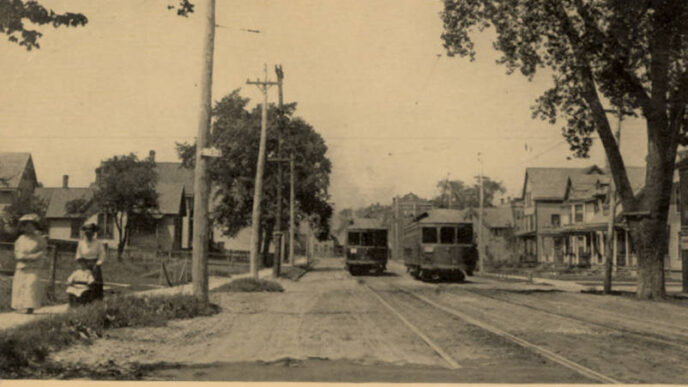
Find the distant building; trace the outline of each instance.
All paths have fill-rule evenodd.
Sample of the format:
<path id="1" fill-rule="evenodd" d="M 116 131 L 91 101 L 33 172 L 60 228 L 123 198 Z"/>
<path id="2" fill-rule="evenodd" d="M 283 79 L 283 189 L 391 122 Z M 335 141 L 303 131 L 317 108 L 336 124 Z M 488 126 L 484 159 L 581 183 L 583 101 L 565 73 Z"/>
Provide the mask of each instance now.
<path id="1" fill-rule="evenodd" d="M 401 252 L 403 233 L 404 227 L 413 219 L 417 216 L 434 208 L 434 206 L 430 200 L 423 199 L 412 193 L 409 193 L 401 197 L 397 197 L 393 198 L 393 216 L 389 225 L 387 225 L 391 249 L 391 255 L 393 259 L 400 260 L 404 259 Z"/>
<path id="2" fill-rule="evenodd" d="M 518 260 L 516 244 L 514 214 L 512 205 L 506 204 L 498 207 L 487 207 L 483 209 L 483 226 L 482 235 L 485 245 L 485 252 L 488 262 L 512 262 Z M 470 208 L 467 213 L 472 220 L 476 241 L 477 243 L 480 222 L 478 208 Z"/>
<path id="3" fill-rule="evenodd" d="M 4 215 L 5 208 L 11 204 L 14 198 L 19 192 L 24 191 L 32 192 L 38 184 L 35 170 L 32 158 L 30 153 L 22 152 L 0 152 L 0 215 Z M 0 227 L 4 227 L 4 222 L 1 222 Z"/>

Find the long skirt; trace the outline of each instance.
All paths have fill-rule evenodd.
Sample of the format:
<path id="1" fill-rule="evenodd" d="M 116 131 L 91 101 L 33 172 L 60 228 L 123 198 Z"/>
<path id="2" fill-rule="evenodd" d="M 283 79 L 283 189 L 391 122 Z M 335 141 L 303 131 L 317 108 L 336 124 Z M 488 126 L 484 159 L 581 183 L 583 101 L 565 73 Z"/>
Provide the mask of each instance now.
<path id="1" fill-rule="evenodd" d="M 16 310 L 31 308 L 35 309 L 41 306 L 45 293 L 44 287 L 39 278 L 40 271 L 35 269 L 24 269 L 15 270 L 12 285 L 11 307 Z"/>
<path id="2" fill-rule="evenodd" d="M 98 300 L 102 300 L 104 295 L 103 284 L 103 280 L 101 267 L 95 264 L 97 260 L 89 260 L 88 263 L 91 271 L 95 280 L 92 288 L 93 290 L 93 299 Z"/>

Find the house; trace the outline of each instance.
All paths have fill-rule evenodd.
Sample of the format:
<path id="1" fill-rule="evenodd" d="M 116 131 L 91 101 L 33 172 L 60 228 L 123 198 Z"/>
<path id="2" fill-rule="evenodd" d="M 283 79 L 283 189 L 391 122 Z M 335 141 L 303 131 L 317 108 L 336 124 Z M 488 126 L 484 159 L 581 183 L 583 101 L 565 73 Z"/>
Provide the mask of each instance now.
<path id="1" fill-rule="evenodd" d="M 515 244 L 514 216 L 513 207 L 509 204 L 496 207 L 488 207 L 483 209 L 483 223 L 482 236 L 485 246 L 485 252 L 489 261 L 495 262 L 500 261 L 513 261 L 517 259 Z M 479 223 L 479 209 L 475 208 L 471 208 L 468 213 L 473 222 L 473 228 L 476 234 L 476 242 Z"/>
<path id="2" fill-rule="evenodd" d="M 32 192 L 38 184 L 35 170 L 31 154 L 24 152 L 0 152 L 0 215 L 4 215 L 4 209 L 11 204 L 14 198 L 19 192 L 26 191 Z"/>
<path id="3" fill-rule="evenodd" d="M 584 175 L 604 175 L 603 171 L 598 167 L 594 165 L 586 168 L 526 168 L 524 183 L 521 199 L 523 203 L 511 208 L 520 217 L 516 235 L 519 240 L 520 251 L 519 255 L 521 261 L 554 262 L 554 236 L 559 232 L 554 230 L 560 226 L 562 213 L 562 205 L 565 198 L 567 185 L 570 177 Z"/>
<path id="4" fill-rule="evenodd" d="M 64 175 L 62 187 L 36 188 L 36 194 L 47 203 L 46 219 L 48 223 L 48 237 L 53 240 L 67 242 L 76 242 L 80 237 L 80 229 L 83 224 L 92 222 L 99 224 L 99 239 L 103 240 L 110 248 L 116 248 L 119 240 L 119 232 L 115 224 L 114 216 L 100 211 L 95 206 L 93 199 L 95 190 L 94 185 L 87 187 L 69 187 L 68 182 L 68 176 Z M 156 188 L 158 196 L 158 208 L 152 215 L 153 221 L 147 224 L 139 224 L 130 230 L 127 246 L 148 249 L 154 249 L 166 251 L 179 250 L 182 244 L 183 220 L 187 215 L 186 206 L 186 195 L 183 183 L 168 183 L 157 181 Z M 67 203 L 81 202 L 79 210 L 69 209 Z M 98 170 L 95 177 L 98 179 Z"/>
<path id="5" fill-rule="evenodd" d="M 194 193 L 193 187 L 194 181 L 194 173 L 193 169 L 183 167 L 181 163 L 175 162 L 156 162 L 156 170 L 158 177 L 158 184 L 177 185 L 183 186 L 184 197 L 183 195 L 184 206 L 186 210 L 184 214 L 181 218 L 181 228 L 180 230 L 181 235 L 180 249 L 190 249 L 192 245 Z M 151 151 L 150 156 L 154 161 L 155 152 Z"/>

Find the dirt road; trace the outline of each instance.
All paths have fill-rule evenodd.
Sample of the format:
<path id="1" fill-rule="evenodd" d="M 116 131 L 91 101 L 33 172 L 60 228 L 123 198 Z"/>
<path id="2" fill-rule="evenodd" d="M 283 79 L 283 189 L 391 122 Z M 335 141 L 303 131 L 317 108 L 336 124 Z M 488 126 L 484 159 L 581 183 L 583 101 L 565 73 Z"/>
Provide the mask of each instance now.
<path id="1" fill-rule="evenodd" d="M 433 382 L 591 383 L 595 381 L 516 344 L 423 303 L 406 293 L 394 291 L 399 287 L 409 292 L 421 294 L 490 322 L 596 370 L 613 375 L 625 382 L 679 382 L 687 373 L 679 358 L 687 356 L 682 347 L 659 347 L 656 342 L 650 342 L 590 323 L 550 314 L 496 299 L 505 295 L 525 304 L 541 297 L 564 308 L 557 296 L 579 308 L 615 309 L 593 302 L 584 303 L 569 294 L 527 293 L 528 285 L 480 279 L 464 284 L 427 284 L 412 280 L 398 266 L 390 265 L 389 274 L 379 277 L 352 277 L 343 270 L 343 261 L 339 259 L 322 259 L 314 270 L 297 282 L 281 280 L 285 293 L 211 293 L 211 301 L 222 307 L 222 312 L 214 316 L 174 322 L 165 327 L 117 330 L 92 345 L 73 347 L 54 355 L 55 360 L 97 366 L 111 361 L 123 365 L 138 363 L 154 365 L 145 379 L 264 381 Z M 376 298 L 368 288 L 376 292 L 411 324 L 444 350 L 461 368 L 449 369 L 445 360 Z M 662 304 L 663 311 L 677 317 L 688 309 L 678 306 Z M 582 296 L 588 301 L 599 296 Z"/>

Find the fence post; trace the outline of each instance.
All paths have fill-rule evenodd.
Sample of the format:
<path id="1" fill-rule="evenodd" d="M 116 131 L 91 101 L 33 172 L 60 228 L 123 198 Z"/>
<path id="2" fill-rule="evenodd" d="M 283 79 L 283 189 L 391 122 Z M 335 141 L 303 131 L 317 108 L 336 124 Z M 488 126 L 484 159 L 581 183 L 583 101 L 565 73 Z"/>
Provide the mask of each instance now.
<path id="1" fill-rule="evenodd" d="M 50 276 L 48 288 L 48 298 L 53 302 L 56 298 L 55 291 L 56 275 L 58 255 L 58 250 L 57 246 L 53 246 L 53 250 L 51 255 L 50 272 Z"/>

